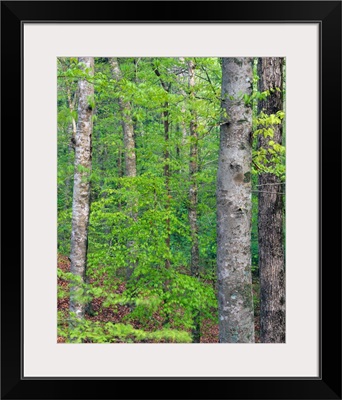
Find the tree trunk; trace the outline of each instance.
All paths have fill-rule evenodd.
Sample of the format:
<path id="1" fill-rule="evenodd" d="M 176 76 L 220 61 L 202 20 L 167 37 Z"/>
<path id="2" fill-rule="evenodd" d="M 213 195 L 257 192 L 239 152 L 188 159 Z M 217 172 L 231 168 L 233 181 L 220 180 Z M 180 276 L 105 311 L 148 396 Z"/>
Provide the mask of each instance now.
<path id="1" fill-rule="evenodd" d="M 199 280 L 199 254 L 198 231 L 197 214 L 198 192 L 197 178 L 198 166 L 198 141 L 197 124 L 196 111 L 194 110 L 193 103 L 195 95 L 194 89 L 195 83 L 195 63 L 191 60 L 188 65 L 189 77 L 189 83 L 191 107 L 190 136 L 191 137 L 189 171 L 190 178 L 189 201 L 189 220 L 191 236 L 191 261 L 190 265 L 191 275 Z M 195 309 L 194 322 L 195 327 L 192 331 L 193 342 L 198 343 L 200 342 L 200 311 Z"/>
<path id="2" fill-rule="evenodd" d="M 137 173 L 136 162 L 136 152 L 134 134 L 134 127 L 131 115 L 131 104 L 122 97 L 119 97 L 119 105 L 121 113 L 124 143 L 124 152 L 125 176 L 130 177 L 136 177 Z M 111 64 L 113 75 L 116 81 L 120 82 L 122 78 L 122 75 L 117 58 L 111 58 L 110 62 Z M 126 272 L 126 278 L 129 280 L 136 266 L 136 263 L 131 261 L 128 266 Z M 130 258 L 134 259 L 135 257 L 133 249 L 135 241 L 131 240 L 127 244 L 128 248 L 130 248 Z M 135 207 L 136 202 L 133 200 L 130 206 L 132 209 L 130 216 L 135 222 L 137 218 L 137 214 L 133 210 Z M 119 152 L 119 158 L 121 155 L 119 150 Z"/>
<path id="3" fill-rule="evenodd" d="M 169 161 L 170 156 L 169 151 L 169 130 L 170 126 L 169 121 L 169 113 L 168 109 L 169 105 L 167 101 L 164 106 L 163 116 L 164 122 L 164 137 L 165 141 L 164 160 L 165 160 L 164 169 L 165 183 L 167 195 L 167 201 L 166 210 L 169 211 L 170 207 L 170 200 L 171 196 L 170 185 L 170 165 Z M 170 220 L 168 217 L 166 220 L 167 235 L 166 240 L 166 244 L 168 251 L 170 251 L 171 237 L 171 231 Z M 170 260 L 168 256 L 165 261 L 165 267 L 168 268 L 170 267 Z"/>
<path id="4" fill-rule="evenodd" d="M 122 118 L 122 125 L 124 136 L 125 162 L 125 176 L 132 177 L 136 177 L 137 172 L 136 167 L 136 160 L 134 132 L 133 122 L 131 116 L 131 104 L 123 99 L 123 97 L 119 97 L 119 105 Z M 113 75 L 116 81 L 120 82 L 122 78 L 122 74 L 119 66 L 117 58 L 111 58 L 110 62 L 111 64 Z"/>
<path id="5" fill-rule="evenodd" d="M 76 92 L 75 94 L 73 99 L 72 100 L 71 94 L 70 87 L 67 87 L 67 95 L 69 108 L 71 115 L 72 123 L 70 144 L 73 149 L 75 150 L 75 146 L 77 126 L 76 122 L 73 116 L 73 113 L 75 109 L 76 99 Z"/>
<path id="6" fill-rule="evenodd" d="M 170 189 L 170 157 L 169 146 L 170 132 L 169 109 L 169 102 L 165 101 L 163 105 L 163 110 L 162 114 L 164 130 L 164 171 L 166 194 L 166 212 L 168 213 L 170 209 L 171 190 Z M 166 218 L 166 233 L 167 233 L 165 241 L 166 247 L 168 254 L 170 253 L 171 239 L 171 223 L 170 218 Z M 172 84 L 164 82 L 158 69 L 157 68 L 153 70 L 159 79 L 162 86 L 166 93 L 169 93 Z M 164 316 L 163 326 L 167 326 L 170 322 L 170 314 L 168 310 Z M 166 279 L 163 285 L 163 289 L 164 293 L 168 292 L 170 283 L 168 279 Z M 168 255 L 165 260 L 165 268 L 166 270 L 170 269 L 171 263 Z"/>
<path id="7" fill-rule="evenodd" d="M 165 144 L 164 155 L 164 172 L 167 200 L 166 209 L 168 213 L 170 206 L 170 200 L 171 196 L 170 185 L 170 164 L 169 141 L 170 135 L 169 108 L 169 104 L 167 100 L 163 106 L 163 111 L 162 113 L 164 129 L 164 140 Z M 171 237 L 171 231 L 170 220 L 168 217 L 166 220 L 166 232 L 167 230 L 166 245 L 168 251 L 170 251 Z M 156 67 L 154 71 L 160 81 L 161 85 L 165 91 L 165 92 L 169 93 L 171 84 L 166 84 L 163 80 L 159 71 Z M 170 260 L 168 256 L 165 261 L 165 266 L 167 269 L 170 268 Z"/>
<path id="8" fill-rule="evenodd" d="M 92 105 L 94 94 L 94 85 L 85 79 L 80 79 L 78 84 L 79 92 L 78 117 L 77 127 L 75 141 L 75 162 L 72 217 L 71 250 L 70 258 L 71 262 L 71 273 L 78 278 L 78 283 L 71 288 L 70 299 L 70 312 L 75 313 L 76 317 L 80 319 L 84 317 L 86 305 L 79 297 L 77 293 L 86 282 L 87 244 L 88 244 L 88 228 L 90 209 L 90 179 L 92 159 L 92 116 L 93 114 Z M 94 59 L 91 57 L 80 57 L 79 62 L 84 64 L 84 69 L 92 75 L 94 70 Z"/>
<path id="9" fill-rule="evenodd" d="M 285 343 L 285 271 L 283 237 L 283 187 L 281 180 L 275 175 L 271 173 L 260 173 L 259 178 L 259 189 L 258 200 L 259 206 L 258 221 L 259 266 L 261 299 L 260 304 L 260 338 L 262 343 Z M 273 92 L 263 101 L 259 105 L 259 110 L 269 115 L 283 109 L 282 96 L 282 58 L 261 58 L 258 63 L 259 83 L 259 90 L 264 91 L 276 88 L 281 89 Z M 273 126 L 274 134 L 272 139 L 275 143 L 282 144 L 282 124 Z M 259 135 L 259 147 L 268 148 L 269 139 Z"/>
<path id="10" fill-rule="evenodd" d="M 217 247 L 219 322 L 219 343 L 254 343 L 254 316 L 252 290 L 251 259 L 251 164 L 252 109 L 245 104 L 241 98 L 243 94 L 251 95 L 252 69 L 252 58 L 222 58 L 222 106 L 227 115 L 221 125 L 217 189 Z"/>

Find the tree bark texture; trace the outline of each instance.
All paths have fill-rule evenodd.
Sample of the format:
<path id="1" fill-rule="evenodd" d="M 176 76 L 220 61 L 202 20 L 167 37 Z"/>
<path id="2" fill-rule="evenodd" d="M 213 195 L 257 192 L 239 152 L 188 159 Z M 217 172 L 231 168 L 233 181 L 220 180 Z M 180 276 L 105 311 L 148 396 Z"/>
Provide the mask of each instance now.
<path id="1" fill-rule="evenodd" d="M 70 143 L 71 147 L 75 150 L 75 145 L 77 125 L 75 120 L 73 116 L 73 113 L 75 109 L 76 99 L 76 92 L 75 94 L 73 98 L 73 100 L 71 94 L 70 87 L 67 87 L 67 95 L 69 108 L 71 115 L 72 121 L 71 136 Z"/>
<path id="2" fill-rule="evenodd" d="M 171 196 L 170 183 L 170 157 L 169 146 L 170 132 L 169 109 L 169 103 L 170 102 L 166 101 L 163 106 L 164 109 L 162 113 L 164 129 L 164 139 L 165 143 L 164 156 L 164 173 L 166 190 L 167 198 L 166 210 L 168 211 L 170 208 L 170 200 Z M 170 218 L 166 218 L 166 224 L 167 236 L 165 241 L 167 249 L 170 250 L 171 240 L 171 233 Z M 162 76 L 157 68 L 153 70 L 159 79 L 162 86 L 166 93 L 169 93 L 170 89 L 170 85 L 163 81 Z M 169 269 L 171 265 L 170 259 L 166 257 L 165 264 L 165 268 Z"/>
<path id="3" fill-rule="evenodd" d="M 260 308 L 260 340 L 264 343 L 285 343 L 285 270 L 283 236 L 283 196 L 284 186 L 279 178 L 271 173 L 261 173 L 259 177 L 258 212 L 258 233 L 260 288 L 261 293 Z M 259 110 L 269 115 L 283 109 L 282 92 L 282 76 L 283 58 L 260 58 L 258 62 L 259 90 L 264 91 L 277 88 L 281 91 L 275 91 L 259 104 Z M 273 125 L 274 135 L 272 139 L 275 143 L 282 144 L 282 125 Z M 259 147 L 268 148 L 269 139 L 259 135 Z"/>
<path id="4" fill-rule="evenodd" d="M 218 291 L 219 313 L 219 343 L 254 343 L 254 316 L 252 290 L 251 259 L 251 146 L 252 128 L 252 109 L 246 105 L 242 99 L 243 94 L 251 95 L 252 69 L 252 58 L 222 58 L 222 106 L 228 116 L 221 125 L 217 189 L 217 247 Z"/>
<path id="5" fill-rule="evenodd" d="M 88 243 L 88 228 L 90 209 L 90 179 L 92 160 L 92 119 L 93 111 L 91 105 L 93 101 L 94 92 L 94 88 L 92 83 L 85 79 L 80 79 L 78 85 L 79 93 L 78 118 L 75 141 L 75 163 L 72 214 L 71 252 L 70 256 L 71 264 L 71 273 L 80 278 L 80 284 L 71 288 L 70 301 L 70 311 L 76 314 L 76 318 L 83 318 L 84 316 L 86 305 L 76 297 L 76 293 L 82 284 L 86 282 L 87 245 Z M 94 71 L 94 59 L 91 57 L 80 57 L 79 62 L 84 64 L 84 68 L 91 76 Z"/>
<path id="6" fill-rule="evenodd" d="M 190 60 L 188 65 L 189 77 L 189 86 L 191 105 L 190 138 L 191 136 L 189 171 L 190 178 L 189 201 L 189 221 L 191 236 L 191 260 L 190 265 L 191 275 L 199 280 L 199 253 L 198 230 L 197 214 L 198 196 L 198 186 L 197 182 L 198 164 L 198 137 L 196 112 L 193 107 L 193 102 L 195 97 L 195 93 L 194 89 L 195 85 L 195 64 L 193 60 Z M 200 310 L 195 310 L 194 323 L 195 326 L 192 332 L 193 342 L 198 343 L 200 342 Z"/>
<path id="7" fill-rule="evenodd" d="M 163 116 L 164 124 L 164 137 L 165 141 L 164 160 L 165 164 L 164 165 L 164 171 L 166 191 L 167 195 L 167 199 L 166 210 L 169 211 L 170 207 L 171 190 L 170 189 L 170 164 L 169 141 L 170 136 L 169 129 L 170 131 L 169 115 L 169 110 L 168 112 L 169 105 L 167 101 L 164 106 Z M 171 231 L 170 220 L 168 217 L 166 220 L 166 227 L 167 231 L 166 244 L 168 250 L 170 250 L 171 240 Z M 165 266 L 167 269 L 170 268 L 171 263 L 169 258 L 166 258 L 165 262 Z"/>
<path id="8" fill-rule="evenodd" d="M 136 152 L 134 134 L 134 127 L 131 115 L 132 110 L 130 102 L 126 101 L 123 97 L 119 96 L 119 105 L 121 116 L 123 133 L 124 151 L 125 177 L 136 177 L 137 173 L 136 162 Z M 122 75 L 117 58 L 111 58 L 110 62 L 114 79 L 119 83 L 122 79 Z M 136 262 L 130 262 L 126 270 L 126 278 L 129 279 L 132 275 L 136 266 Z M 130 248 L 131 253 L 130 254 L 132 260 L 136 257 L 133 250 L 134 245 L 134 241 L 130 240 L 127 244 L 128 248 Z M 129 215 L 135 222 L 138 216 L 133 210 Z M 132 209 L 136 206 L 134 200 L 131 205 Z M 121 157 L 120 150 L 119 152 L 119 157 Z"/>
<path id="9" fill-rule="evenodd" d="M 122 118 L 122 126 L 124 135 L 125 167 L 125 176 L 131 177 L 135 177 L 137 173 L 136 164 L 136 160 L 134 132 L 134 127 L 133 122 L 131 116 L 131 104 L 122 97 L 119 97 L 119 105 Z M 114 78 L 118 82 L 120 82 L 122 78 L 122 74 L 119 66 L 117 58 L 111 58 L 110 61 Z"/>

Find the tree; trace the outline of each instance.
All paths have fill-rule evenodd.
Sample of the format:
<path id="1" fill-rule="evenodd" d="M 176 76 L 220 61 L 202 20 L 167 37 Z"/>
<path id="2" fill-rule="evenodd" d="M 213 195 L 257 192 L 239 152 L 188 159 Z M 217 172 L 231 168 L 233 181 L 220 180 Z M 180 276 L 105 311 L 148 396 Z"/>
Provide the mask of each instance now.
<path id="1" fill-rule="evenodd" d="M 259 175 L 258 214 L 258 231 L 260 290 L 261 294 L 260 303 L 260 337 L 262 343 L 285 343 L 285 271 L 283 237 L 283 196 L 284 188 L 282 180 L 276 173 L 262 171 Z M 259 103 L 259 111 L 268 115 L 274 115 L 283 110 L 282 91 L 283 86 L 282 81 L 283 58 L 261 58 L 258 60 L 259 88 L 260 92 L 268 91 L 269 95 Z M 259 134 L 259 148 L 266 149 L 271 152 L 268 156 L 269 162 L 267 168 L 275 168 L 275 164 L 270 158 L 277 145 L 282 145 L 282 123 L 273 125 L 273 135 L 271 139 Z"/>
<path id="2" fill-rule="evenodd" d="M 251 166 L 252 150 L 251 146 L 252 130 L 252 109 L 244 103 L 251 94 L 252 70 L 252 58 L 222 58 L 222 106 L 224 119 L 221 123 L 219 159 L 217 181 L 217 257 L 219 320 L 219 343 L 247 343 L 254 342 L 254 316 L 252 290 L 251 261 Z"/>
<path id="3" fill-rule="evenodd" d="M 119 100 L 120 111 L 122 118 L 122 125 L 124 136 L 125 165 L 125 176 L 131 177 L 135 177 L 137 173 L 136 164 L 135 142 L 134 137 L 134 128 L 132 119 L 131 115 L 132 115 L 131 105 L 129 101 L 125 101 L 124 97 L 120 95 Z M 114 78 L 119 83 L 122 79 L 122 75 L 117 58 L 111 58 L 110 61 Z"/>
<path id="4" fill-rule="evenodd" d="M 137 173 L 136 158 L 136 154 L 134 134 L 134 127 L 132 119 L 132 108 L 130 102 L 125 100 L 123 96 L 119 96 L 119 104 L 122 121 L 123 134 L 125 169 L 125 177 L 136 177 Z M 111 58 L 110 61 L 114 78 L 119 84 L 122 79 L 122 73 L 117 58 Z M 137 220 L 137 214 L 134 210 L 136 203 L 133 198 L 130 203 L 131 209 L 130 216 L 133 222 Z M 128 266 L 126 272 L 127 280 L 131 277 L 135 267 L 136 262 L 131 261 Z M 134 241 L 130 240 L 126 245 L 132 250 L 130 253 L 132 259 L 136 258 L 135 257 L 133 249 L 134 245 Z"/>
<path id="5" fill-rule="evenodd" d="M 196 110 L 194 106 L 195 94 L 195 70 L 196 66 L 193 60 L 188 61 L 190 102 L 192 101 L 190 108 L 191 119 L 190 124 L 190 152 L 189 171 L 190 177 L 189 200 L 189 220 L 191 236 L 191 249 L 190 268 L 191 274 L 194 278 L 199 279 L 199 253 L 197 212 L 198 200 L 198 186 L 197 182 L 198 164 L 198 139 Z M 200 342 L 200 319 L 199 310 L 195 310 L 194 321 L 195 326 L 192 332 L 193 338 L 193 342 L 198 343 Z"/>
<path id="6" fill-rule="evenodd" d="M 80 57 L 78 61 L 83 71 L 84 76 L 79 79 L 78 87 L 79 93 L 78 117 L 75 141 L 74 184 L 73 192 L 72 215 L 71 250 L 70 257 L 71 263 L 70 270 L 75 278 L 71 288 L 70 297 L 70 312 L 79 319 L 84 318 L 85 308 L 85 304 L 81 297 L 86 279 L 87 249 L 88 243 L 88 227 L 90 211 L 90 178 L 92 162 L 92 139 L 93 121 L 92 121 L 94 102 L 94 86 L 89 80 L 94 73 L 94 61 L 93 57 Z"/>
<path id="7" fill-rule="evenodd" d="M 162 116 L 164 129 L 164 138 L 165 142 L 164 147 L 164 169 L 165 183 L 167 195 L 167 212 L 170 208 L 170 200 L 171 196 L 170 185 L 170 153 L 169 149 L 170 135 L 170 122 L 169 101 L 167 96 L 163 106 Z M 171 89 L 171 82 L 167 83 L 163 78 L 158 68 L 154 66 L 154 71 L 160 81 L 160 83 L 164 90 L 166 94 L 169 94 Z M 170 251 L 171 235 L 170 218 L 166 219 L 167 232 L 167 236 L 165 241 L 168 251 Z M 166 256 L 165 263 L 165 268 L 167 269 L 171 267 L 170 258 Z"/>
<path id="8" fill-rule="evenodd" d="M 58 205 L 58 237 L 59 251 L 65 254 L 70 254 L 71 210 L 73 191 L 74 159 L 74 147 L 76 132 L 77 109 L 78 101 L 77 89 L 78 85 L 78 81 L 75 77 L 66 79 L 67 72 L 71 63 L 71 59 L 58 58 L 57 63 L 59 74 L 63 76 L 58 78 L 58 85 L 57 83 L 58 93 L 57 101 L 58 107 L 58 115 L 57 119 L 58 123 L 58 143 L 57 147 L 58 151 L 58 173 L 57 177 Z"/>

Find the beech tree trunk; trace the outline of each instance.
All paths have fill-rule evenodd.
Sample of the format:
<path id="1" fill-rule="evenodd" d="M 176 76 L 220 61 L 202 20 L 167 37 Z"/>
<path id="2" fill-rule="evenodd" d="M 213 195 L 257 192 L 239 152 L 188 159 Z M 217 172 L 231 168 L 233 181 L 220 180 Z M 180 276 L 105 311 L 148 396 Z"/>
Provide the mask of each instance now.
<path id="1" fill-rule="evenodd" d="M 191 275 L 199 280 L 199 254 L 198 231 L 197 215 L 198 195 L 197 172 L 198 174 L 198 138 L 197 125 L 196 112 L 193 107 L 193 103 L 191 105 L 190 138 L 191 136 L 189 170 L 190 178 L 189 201 L 189 220 L 191 236 L 191 260 L 190 265 Z M 190 60 L 188 66 L 189 74 L 189 78 L 190 100 L 193 102 L 195 95 L 194 89 L 195 85 L 195 65 L 194 61 Z M 193 342 L 200 343 L 200 310 L 195 310 L 194 321 L 195 326 L 192 332 Z"/>
<path id="2" fill-rule="evenodd" d="M 137 173 L 136 164 L 136 158 L 134 132 L 134 127 L 133 122 L 131 116 L 131 104 L 127 101 L 126 101 L 121 97 L 119 97 L 119 105 L 122 118 L 122 125 L 124 136 L 125 176 L 131 177 L 135 177 Z M 111 58 L 110 62 L 114 78 L 118 83 L 122 78 L 122 74 L 118 62 L 117 58 Z"/>
<path id="3" fill-rule="evenodd" d="M 221 125 L 217 188 L 217 247 L 218 289 L 219 315 L 219 343 L 254 343 L 254 316 L 252 290 L 251 257 L 251 167 L 252 109 L 243 102 L 242 95 L 251 95 L 252 69 L 252 58 L 222 58 L 222 109 L 227 113 Z"/>
<path id="4" fill-rule="evenodd" d="M 134 134 L 134 127 L 131 115 L 131 102 L 125 101 L 123 97 L 119 97 L 119 105 L 121 116 L 123 133 L 124 151 L 125 176 L 130 177 L 136 177 L 137 173 L 136 162 L 136 152 Z M 111 58 L 110 62 L 114 78 L 119 83 L 122 79 L 122 75 L 117 58 Z M 129 280 L 136 266 L 135 261 L 130 261 L 126 271 L 126 278 Z M 130 252 L 131 260 L 135 258 L 133 249 L 135 241 L 131 240 L 126 244 L 130 248 L 131 254 Z M 136 222 L 137 214 L 133 210 L 136 202 L 133 200 L 131 205 L 132 211 L 129 216 Z M 119 158 L 121 157 L 120 150 L 119 152 Z"/>
<path id="5" fill-rule="evenodd" d="M 71 137 L 70 141 L 71 145 L 71 146 L 75 151 L 75 142 L 77 126 L 76 122 L 73 116 L 73 113 L 75 109 L 76 99 L 76 92 L 74 95 L 73 100 L 71 94 L 70 87 L 67 87 L 67 95 L 69 108 L 71 115 L 72 120 Z"/>
<path id="6" fill-rule="evenodd" d="M 170 136 L 169 132 L 170 128 L 169 117 L 169 113 L 168 109 L 169 105 L 167 101 L 164 106 L 163 116 L 164 122 L 164 133 L 165 145 L 164 156 L 165 162 L 164 169 L 165 183 L 167 195 L 167 207 L 166 205 L 167 212 L 170 208 L 170 200 L 171 196 L 170 183 L 170 164 L 169 141 Z M 171 237 L 171 231 L 170 220 L 168 217 L 166 220 L 167 232 L 166 245 L 168 250 L 170 251 Z M 167 257 L 165 261 L 165 267 L 170 269 L 170 259 Z"/>
<path id="7" fill-rule="evenodd" d="M 260 305 L 260 340 L 264 343 L 285 343 L 285 269 L 283 239 L 283 196 L 284 186 L 281 181 L 274 173 L 260 173 L 259 178 L 259 188 L 258 201 L 259 205 L 258 216 L 259 267 L 261 296 Z M 259 90 L 264 91 L 279 88 L 273 92 L 259 104 L 259 110 L 269 115 L 283 109 L 282 92 L 282 76 L 283 58 L 260 58 L 258 62 L 259 82 Z M 274 135 L 272 139 L 275 143 L 282 144 L 282 124 L 273 126 Z M 259 147 L 268 148 L 269 139 L 259 135 Z"/>
<path id="8" fill-rule="evenodd" d="M 70 312 L 75 314 L 80 319 L 84 317 L 86 305 L 80 298 L 78 293 L 86 281 L 87 248 L 88 242 L 88 228 L 90 209 L 90 178 L 92 162 L 92 117 L 93 113 L 92 106 L 94 94 L 94 88 L 92 83 L 85 79 L 80 79 L 78 85 L 79 94 L 78 115 L 78 119 L 75 140 L 75 163 L 72 214 L 71 252 L 70 256 L 71 264 L 71 273 L 78 278 L 78 283 L 72 286 L 70 296 Z M 83 64 L 83 68 L 92 76 L 94 72 L 94 61 L 93 57 L 81 57 L 77 60 Z"/>

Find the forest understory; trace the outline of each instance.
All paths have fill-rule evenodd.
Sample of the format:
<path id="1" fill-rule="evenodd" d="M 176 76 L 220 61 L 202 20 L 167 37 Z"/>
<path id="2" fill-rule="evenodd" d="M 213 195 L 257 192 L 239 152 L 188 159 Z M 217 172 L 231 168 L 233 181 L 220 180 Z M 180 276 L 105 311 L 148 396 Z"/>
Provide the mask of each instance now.
<path id="1" fill-rule="evenodd" d="M 103 299 L 97 298 L 92 301 L 90 307 L 91 313 L 86 313 L 85 318 L 90 321 L 103 323 L 110 322 L 116 324 L 126 323 L 127 318 L 131 311 L 129 305 L 119 305 L 108 307 L 102 307 Z M 204 319 L 201 324 L 201 334 L 200 343 L 218 343 L 219 331 L 219 324 L 214 322 L 209 319 Z M 259 283 L 259 278 L 253 275 L 253 287 L 255 323 L 255 343 L 260 343 L 260 328 Z M 58 299 L 57 308 L 58 312 L 63 314 L 64 318 L 67 319 L 69 312 L 69 300 L 70 296 L 68 292 L 68 282 L 61 278 L 57 279 L 58 288 L 64 290 L 65 295 Z M 155 313 L 153 321 L 150 319 L 146 325 L 136 320 L 130 322 L 135 329 L 143 329 L 151 332 L 162 328 L 163 320 L 161 314 Z M 67 256 L 58 254 L 58 268 L 65 273 L 70 272 L 70 262 Z M 116 293 L 121 295 L 125 290 L 125 282 L 121 282 L 118 286 Z M 65 337 L 57 336 L 57 343 L 66 343 Z M 127 340 L 120 341 L 116 339 L 114 343 L 127 343 Z M 173 343 L 162 339 L 157 343 Z M 146 339 L 145 343 L 156 343 L 156 341 Z M 212 281 L 208 284 L 215 285 L 215 282 Z M 83 343 L 92 343 L 90 340 Z M 189 334 L 192 332 L 189 329 Z M 172 324 L 172 320 L 169 322 Z"/>

